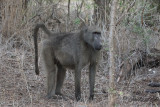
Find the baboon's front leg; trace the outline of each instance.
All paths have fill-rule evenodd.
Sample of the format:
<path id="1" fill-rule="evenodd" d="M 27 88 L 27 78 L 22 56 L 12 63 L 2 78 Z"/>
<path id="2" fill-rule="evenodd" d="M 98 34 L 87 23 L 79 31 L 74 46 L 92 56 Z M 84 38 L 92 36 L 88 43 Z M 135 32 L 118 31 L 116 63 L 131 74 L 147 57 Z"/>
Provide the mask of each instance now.
<path id="1" fill-rule="evenodd" d="M 81 66 L 77 66 L 79 67 L 76 67 L 75 72 L 75 96 L 77 101 L 79 101 L 81 98 L 81 88 L 80 90 L 81 84 L 80 86 L 81 78 Z"/>
<path id="2" fill-rule="evenodd" d="M 94 64 L 90 64 L 89 71 L 89 77 L 90 91 L 90 95 L 89 100 L 93 100 L 94 96 L 94 92 L 95 78 L 96 70 L 97 64 L 93 63 Z"/>

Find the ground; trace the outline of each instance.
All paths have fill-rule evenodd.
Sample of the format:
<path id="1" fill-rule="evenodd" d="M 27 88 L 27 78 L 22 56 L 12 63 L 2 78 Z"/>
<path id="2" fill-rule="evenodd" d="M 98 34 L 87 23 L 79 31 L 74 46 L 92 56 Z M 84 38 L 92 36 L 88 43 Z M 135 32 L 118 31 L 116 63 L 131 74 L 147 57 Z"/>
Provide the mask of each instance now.
<path id="1" fill-rule="evenodd" d="M 40 62 L 40 74 L 41 75 L 37 76 L 34 71 L 34 54 L 32 49 L 28 50 L 24 49 L 9 49 L 5 47 L 1 47 L 0 55 L 1 59 L 0 64 L 0 106 L 3 107 L 10 107 L 14 106 L 27 107 L 80 107 L 106 107 L 108 103 L 108 80 L 109 76 L 108 75 L 108 71 L 104 71 L 102 68 L 98 70 L 96 75 L 95 94 L 95 99 L 91 102 L 88 101 L 89 93 L 88 75 L 87 66 L 82 72 L 81 88 L 82 90 L 82 101 L 78 102 L 75 101 L 74 92 L 74 71 L 68 70 L 66 76 L 64 85 L 62 91 L 65 97 L 63 98 L 59 97 L 52 99 L 46 99 L 46 77 L 45 72 L 42 68 Z M 156 106 L 158 107 L 160 103 L 159 99 L 160 99 L 159 93 L 152 94 L 148 93 L 144 93 L 146 89 L 151 89 L 147 84 L 153 81 L 156 82 L 160 82 L 160 78 L 159 73 L 160 67 L 151 69 L 145 67 L 136 71 L 139 72 L 147 71 L 151 73 L 143 73 L 140 75 L 131 78 L 130 81 L 121 81 L 118 83 L 116 83 L 117 89 L 115 92 L 117 96 L 116 107 L 138 107 L 136 106 L 145 107 Z M 160 89 L 159 87 L 154 89 Z"/>

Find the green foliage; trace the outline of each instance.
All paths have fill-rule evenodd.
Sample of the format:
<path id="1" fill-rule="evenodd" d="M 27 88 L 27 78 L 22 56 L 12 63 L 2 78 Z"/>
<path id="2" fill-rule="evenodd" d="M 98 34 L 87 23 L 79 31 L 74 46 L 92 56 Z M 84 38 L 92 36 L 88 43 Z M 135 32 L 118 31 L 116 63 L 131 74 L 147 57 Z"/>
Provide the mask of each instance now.
<path id="1" fill-rule="evenodd" d="M 126 7 L 126 5 L 124 5 L 124 1 L 123 0 L 119 0 L 119 5 L 120 7 L 119 8 L 120 12 L 124 11 L 124 10 Z"/>
<path id="2" fill-rule="evenodd" d="M 86 4 L 86 8 L 89 9 L 93 8 L 92 7 L 92 5 L 90 4 Z"/>
<path id="3" fill-rule="evenodd" d="M 132 30 L 135 34 L 136 33 L 140 35 L 144 35 L 144 29 L 138 24 L 133 24 L 132 26 Z"/>
<path id="4" fill-rule="evenodd" d="M 107 90 L 111 93 L 117 94 L 116 93 L 118 92 L 112 88 L 110 88 Z"/>
<path id="5" fill-rule="evenodd" d="M 119 93 L 120 96 L 123 96 L 124 94 L 121 90 Z"/>
<path id="6" fill-rule="evenodd" d="M 98 5 L 94 3 L 93 6 L 95 8 L 99 7 L 98 6 Z"/>
<path id="7" fill-rule="evenodd" d="M 123 1 L 121 0 L 119 0 L 119 5 L 122 6 L 123 6 Z"/>
<path id="8" fill-rule="evenodd" d="M 149 45 L 150 40 L 150 36 L 148 35 L 146 36 L 145 37 L 144 35 L 143 42 L 145 45 L 145 47 L 148 43 Z"/>
<path id="9" fill-rule="evenodd" d="M 74 21 L 75 24 L 79 25 L 80 23 L 80 19 L 78 18 L 77 17 Z"/>
<path id="10" fill-rule="evenodd" d="M 104 43 L 103 46 L 104 44 L 104 49 L 105 51 L 109 51 L 109 47 L 108 43 Z"/>
<path id="11" fill-rule="evenodd" d="M 145 46 L 147 47 L 153 43 L 151 40 L 153 40 L 153 33 L 154 35 L 153 28 L 156 27 L 157 29 L 158 23 L 157 24 L 158 20 L 156 13 L 157 15 L 157 5 L 150 1 L 146 1 L 144 0 L 142 1 L 136 1 L 135 5 L 131 8 L 124 18 L 121 23 L 121 26 L 125 26 L 128 30 L 136 35 L 136 39 L 134 39 L 130 40 L 131 43 L 136 44 L 138 40 L 142 42 L 143 46 Z M 120 12 L 129 7 L 127 5 L 123 3 L 123 0 L 120 0 L 119 3 Z"/>

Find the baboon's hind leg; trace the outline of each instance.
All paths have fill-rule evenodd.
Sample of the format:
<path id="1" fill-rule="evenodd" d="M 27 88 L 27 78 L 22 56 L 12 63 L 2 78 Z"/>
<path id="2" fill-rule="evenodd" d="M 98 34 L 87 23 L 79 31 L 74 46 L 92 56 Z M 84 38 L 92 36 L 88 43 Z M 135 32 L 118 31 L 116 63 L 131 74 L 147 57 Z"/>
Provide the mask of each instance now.
<path id="1" fill-rule="evenodd" d="M 66 69 L 59 64 L 57 64 L 58 70 L 57 74 L 58 72 L 57 76 L 57 80 L 56 91 L 56 95 L 62 95 L 61 90 L 65 77 L 66 73 Z"/>
<path id="2" fill-rule="evenodd" d="M 52 52 L 53 50 L 52 49 L 47 47 L 48 48 L 43 48 L 42 53 L 43 58 L 46 71 L 47 71 L 47 97 L 50 98 L 55 95 L 56 84 L 57 78 L 57 69 L 55 64 L 54 63 L 54 59 L 53 61 L 54 57 L 54 56 Z"/>

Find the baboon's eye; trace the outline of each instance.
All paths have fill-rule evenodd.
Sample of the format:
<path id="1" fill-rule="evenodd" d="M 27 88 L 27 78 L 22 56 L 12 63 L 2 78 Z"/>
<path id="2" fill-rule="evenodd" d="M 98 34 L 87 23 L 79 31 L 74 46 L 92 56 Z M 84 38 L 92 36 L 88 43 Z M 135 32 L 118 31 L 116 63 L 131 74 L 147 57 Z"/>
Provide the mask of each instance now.
<path id="1" fill-rule="evenodd" d="M 100 35 L 101 35 L 101 32 L 93 32 L 93 34 Z"/>

